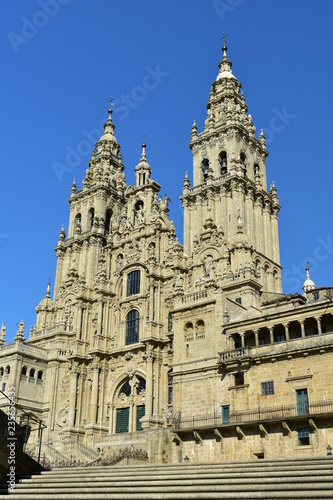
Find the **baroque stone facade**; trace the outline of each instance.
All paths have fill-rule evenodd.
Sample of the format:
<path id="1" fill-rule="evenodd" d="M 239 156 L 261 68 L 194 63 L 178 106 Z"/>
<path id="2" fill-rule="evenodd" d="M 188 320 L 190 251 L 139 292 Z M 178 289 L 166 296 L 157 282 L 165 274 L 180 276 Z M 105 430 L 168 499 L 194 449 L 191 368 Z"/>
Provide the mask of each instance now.
<path id="1" fill-rule="evenodd" d="M 317 289 L 308 274 L 301 294 L 282 294 L 278 233 L 279 202 L 274 184 L 267 189 L 265 162 L 268 155 L 262 130 L 258 139 L 239 83 L 233 74 L 225 45 L 219 73 L 210 90 L 204 131 L 198 134 L 196 123 L 192 125 L 190 146 L 193 156 L 193 186 L 186 172 L 181 199 L 184 211 L 184 246 L 178 241 L 173 223 L 169 218 L 168 197 L 159 195 L 161 186 L 153 179 L 144 143 L 140 160 L 135 169 L 136 186 L 126 185 L 120 148 L 115 137 L 111 108 L 102 136 L 95 146 L 80 191 L 74 182 L 71 189 L 68 232 L 62 227 L 56 249 L 57 265 L 53 296 L 48 285 L 46 295 L 36 309 L 37 320 L 26 341 L 22 321 L 13 343 L 6 345 L 4 324 L 0 336 L 0 379 L 3 391 L 14 385 L 18 402 L 26 413 L 17 413 L 21 424 L 28 426 L 30 450 L 37 446 L 39 437 L 26 419 L 29 414 L 46 425 L 42 438 L 45 453 L 52 459 L 73 455 L 86 462 L 130 446 L 147 451 L 149 462 L 212 461 L 326 454 L 327 445 L 333 444 L 333 293 L 331 288 Z"/>

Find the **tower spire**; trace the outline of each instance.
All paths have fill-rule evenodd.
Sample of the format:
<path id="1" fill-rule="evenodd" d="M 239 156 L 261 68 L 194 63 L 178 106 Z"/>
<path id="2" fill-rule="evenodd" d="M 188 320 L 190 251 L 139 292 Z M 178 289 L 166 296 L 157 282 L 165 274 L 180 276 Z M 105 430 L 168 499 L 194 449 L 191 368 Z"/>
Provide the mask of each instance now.
<path id="1" fill-rule="evenodd" d="M 231 71 L 232 63 L 229 59 L 228 61 L 227 52 L 226 37 L 228 36 L 223 31 L 223 35 L 222 37 L 224 44 L 223 42 L 222 51 L 223 55 L 222 59 L 219 63 L 220 72 L 219 73 L 216 80 L 218 80 L 222 78 L 235 78 Z"/>

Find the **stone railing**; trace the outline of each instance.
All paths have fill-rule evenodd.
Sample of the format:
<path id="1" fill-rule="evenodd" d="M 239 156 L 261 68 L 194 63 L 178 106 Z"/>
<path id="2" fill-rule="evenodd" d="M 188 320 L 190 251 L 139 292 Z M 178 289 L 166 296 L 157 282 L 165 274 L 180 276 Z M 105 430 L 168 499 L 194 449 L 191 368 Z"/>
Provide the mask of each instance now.
<path id="1" fill-rule="evenodd" d="M 201 291 L 195 292 L 185 295 L 181 297 L 181 302 L 184 303 L 188 303 L 196 301 L 207 298 L 208 296 L 208 292 L 207 290 L 203 290 Z"/>
<path id="2" fill-rule="evenodd" d="M 250 347 L 245 347 L 241 348 L 238 348 L 233 350 L 225 351 L 219 354 L 219 362 L 221 363 L 226 362 L 230 360 L 237 359 L 250 356 Z"/>
<path id="3" fill-rule="evenodd" d="M 43 452 L 41 457 L 41 461 L 42 465 L 50 468 L 61 467 L 67 467 L 71 465 L 71 461 L 63 454 L 55 448 L 48 442 L 43 444 Z M 26 453 L 34 459 L 37 460 L 38 454 L 38 444 L 34 448 L 26 450 Z"/>
<path id="4" fill-rule="evenodd" d="M 24 343 L 15 342 L 11 342 L 0 347 L 0 353 L 4 351 L 13 350 L 18 351 L 22 351 L 37 355 L 39 356 L 37 357 L 42 357 L 46 359 L 48 354 L 46 350 L 45 349 L 32 346 L 24 342 Z"/>
<path id="5" fill-rule="evenodd" d="M 100 458 L 100 453 L 91 448 L 87 446 L 83 443 L 79 441 L 76 443 L 77 449 L 81 454 L 92 460 L 96 460 L 96 459 Z"/>
<path id="6" fill-rule="evenodd" d="M 110 465 L 114 465 L 125 459 L 127 460 L 127 462 L 132 460 L 146 462 L 148 459 L 148 455 L 146 451 L 141 449 L 136 449 L 133 447 L 129 448 L 125 448 L 124 450 L 120 450 L 116 453 L 102 457 L 90 463 L 85 465 L 85 467 L 100 465 L 101 466 Z"/>

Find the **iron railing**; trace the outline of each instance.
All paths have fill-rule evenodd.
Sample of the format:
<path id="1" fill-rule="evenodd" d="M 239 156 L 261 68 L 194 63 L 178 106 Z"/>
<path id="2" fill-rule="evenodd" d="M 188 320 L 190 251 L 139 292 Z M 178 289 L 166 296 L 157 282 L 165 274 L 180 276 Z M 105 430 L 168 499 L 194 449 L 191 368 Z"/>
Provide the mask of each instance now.
<path id="1" fill-rule="evenodd" d="M 280 420 L 298 417 L 323 415 L 328 414 L 333 414 L 333 400 L 326 401 L 317 401 L 301 404 L 276 406 L 237 411 L 230 412 L 228 416 L 220 412 L 216 412 L 212 414 L 198 415 L 183 418 L 179 413 L 175 414 L 172 423 L 174 431 L 181 430 L 201 429 L 240 424 L 244 424 L 254 422 L 260 422 L 268 420 Z"/>
<path id="2" fill-rule="evenodd" d="M 0 430 L 0 437 L 6 439 L 8 436 L 8 420 L 11 406 L 15 408 L 15 423 L 14 430 L 16 438 L 22 438 L 23 442 L 23 451 L 27 453 L 27 441 L 31 432 L 38 432 L 38 453 L 37 460 L 40 464 L 42 441 L 42 437 L 43 429 L 47 428 L 43 421 L 36 418 L 32 415 L 25 411 L 23 407 L 9 398 L 1 389 L 0 394 L 6 398 L 10 402 L 0 401 L 0 408 L 4 413 L 6 417 L 6 421 L 3 424 L 3 426 Z M 18 409 L 20 413 L 21 424 L 16 423 L 17 411 Z"/>

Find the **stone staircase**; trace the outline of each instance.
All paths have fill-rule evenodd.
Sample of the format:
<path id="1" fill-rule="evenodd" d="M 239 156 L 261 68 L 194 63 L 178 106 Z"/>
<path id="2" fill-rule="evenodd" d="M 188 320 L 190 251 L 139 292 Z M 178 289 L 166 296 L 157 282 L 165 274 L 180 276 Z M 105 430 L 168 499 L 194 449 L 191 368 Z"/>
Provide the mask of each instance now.
<path id="1" fill-rule="evenodd" d="M 15 492 L 8 494 L 5 489 L 0 490 L 0 499 L 11 497 L 11 500 L 53 500 L 60 499 L 77 500 L 99 500 L 112 499 L 116 500 L 183 499 L 264 499 L 268 500 L 279 499 L 333 499 L 333 457 L 323 457 L 319 458 L 284 460 L 258 460 L 254 462 L 232 462 L 216 464 L 198 464 L 150 465 L 106 466 L 92 467 L 60 468 L 42 472 L 29 478 L 24 478 L 16 485 Z"/>

